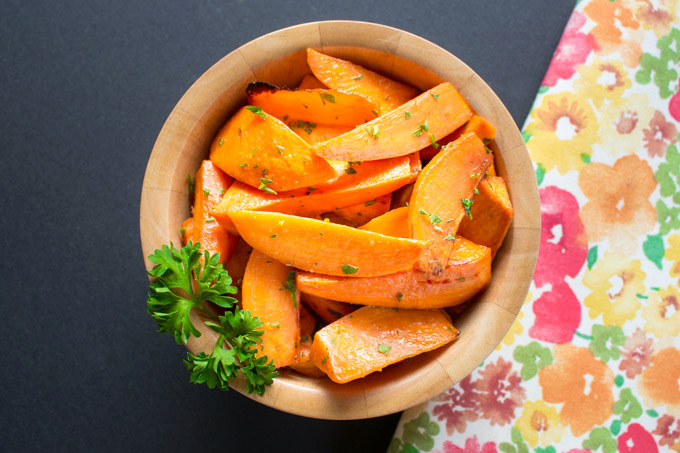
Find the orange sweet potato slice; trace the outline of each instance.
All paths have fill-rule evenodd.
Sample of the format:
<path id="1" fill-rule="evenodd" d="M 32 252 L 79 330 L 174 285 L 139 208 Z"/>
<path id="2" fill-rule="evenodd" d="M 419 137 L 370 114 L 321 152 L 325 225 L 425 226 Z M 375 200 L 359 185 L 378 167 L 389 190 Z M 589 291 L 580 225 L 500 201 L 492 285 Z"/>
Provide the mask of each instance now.
<path id="1" fill-rule="evenodd" d="M 204 160 L 196 174 L 194 194 L 193 223 L 192 235 L 194 242 L 200 242 L 202 250 L 208 250 L 211 254 L 220 253 L 220 263 L 227 263 L 236 245 L 237 237 L 230 234 L 222 227 L 212 215 L 212 210 L 218 203 L 222 194 L 229 188 L 234 180 L 223 172 L 209 160 Z"/>
<path id="2" fill-rule="evenodd" d="M 295 364 L 290 365 L 291 368 L 299 373 L 309 377 L 320 377 L 325 374 L 313 364 L 310 359 L 310 355 L 314 332 L 316 325 L 316 321 L 304 304 L 300 304 L 300 337 L 298 359 Z"/>
<path id="3" fill-rule="evenodd" d="M 361 95 L 340 92 L 336 90 L 322 89 L 304 90 L 280 88 L 265 82 L 254 82 L 249 84 L 246 91 L 249 104 L 260 107 L 267 113 L 285 121 L 291 119 L 307 122 L 311 125 L 322 124 L 338 126 L 354 126 L 373 120 L 377 115 L 377 104 L 371 102 Z"/>
<path id="4" fill-rule="evenodd" d="M 389 236 L 408 238 L 410 237 L 410 231 L 408 221 L 408 207 L 401 207 L 389 211 L 382 215 L 371 220 L 365 224 L 359 227 L 359 229 L 370 231 Z"/>
<path id="5" fill-rule="evenodd" d="M 301 294 L 301 298 L 319 318 L 327 324 L 331 323 L 354 311 L 357 307 L 341 301 L 333 300 L 310 294 Z"/>
<path id="6" fill-rule="evenodd" d="M 308 144 L 288 128 L 283 122 L 253 106 L 248 106 L 239 110 L 219 131 L 210 148 L 210 159 L 223 171 L 239 181 L 268 192 L 286 191 L 315 184 L 332 178 L 335 173 L 331 165 L 311 152 Z"/>
<path id="7" fill-rule="evenodd" d="M 303 292 L 303 297 L 315 296 L 357 304 L 402 308 L 427 309 L 449 307 L 465 302 L 478 292 L 487 286 L 491 278 L 491 250 L 487 247 L 475 244 L 458 236 L 448 265 L 436 281 L 432 280 L 430 274 L 414 269 L 385 276 L 364 278 L 342 277 L 322 275 L 306 272 L 297 272 L 297 288 Z"/>
<path id="8" fill-rule="evenodd" d="M 328 182 L 292 191 L 269 194 L 237 181 L 226 192 L 221 202 L 213 212 L 213 216 L 227 229 L 234 234 L 238 234 L 229 216 L 229 211 L 241 211 L 245 210 L 279 212 L 305 216 L 315 216 L 322 213 L 366 202 L 388 194 L 407 183 L 411 177 L 410 157 L 405 156 L 397 158 L 351 165 L 335 162 L 336 177 Z"/>
<path id="9" fill-rule="evenodd" d="M 356 93 L 365 97 L 380 106 L 380 113 L 383 114 L 398 107 L 418 95 L 420 91 L 380 75 L 361 66 L 347 61 L 329 56 L 312 49 L 308 47 L 307 52 L 308 65 L 317 79 L 330 88 L 342 91 Z"/>
<path id="10" fill-rule="evenodd" d="M 264 331 L 260 350 L 258 356 L 264 355 L 273 360 L 277 369 L 297 362 L 300 331 L 299 320 L 299 293 L 296 289 L 293 295 L 286 284 L 290 277 L 294 278 L 295 272 L 283 264 L 256 250 L 253 250 L 245 270 L 242 289 L 242 305 L 244 310 L 248 310 L 264 324 L 261 329 Z"/>
<path id="11" fill-rule="evenodd" d="M 495 128 L 482 117 L 474 113 L 471 118 L 463 125 L 450 134 L 438 141 L 437 145 L 440 146 L 431 145 L 421 150 L 421 155 L 423 159 L 428 160 L 432 159 L 439 151 L 441 147 L 457 139 L 462 135 L 469 132 L 473 132 L 485 143 L 494 139 L 495 137 Z"/>
<path id="12" fill-rule="evenodd" d="M 291 130 L 311 146 L 328 140 L 343 134 L 353 129 L 353 126 L 337 126 L 321 124 L 311 124 L 307 122 L 294 120 L 289 120 L 287 123 Z"/>
<path id="13" fill-rule="evenodd" d="M 315 335 L 311 353 L 311 361 L 337 383 L 345 383 L 365 376 L 405 359 L 440 347 L 456 339 L 459 332 L 452 326 L 449 316 L 440 310 L 397 310 L 381 307 L 363 307 L 318 331 Z"/>
<path id="14" fill-rule="evenodd" d="M 319 220 L 269 212 L 240 211 L 229 214 L 241 237 L 253 247 L 284 263 L 304 270 L 332 275 L 353 275 L 359 277 L 386 275 L 411 268 L 428 242 L 411 239 L 395 238 Z"/>
<path id="15" fill-rule="evenodd" d="M 193 241 L 193 216 L 186 219 L 181 225 L 180 231 L 182 243 L 183 246 L 187 245 L 188 242 Z"/>
<path id="16" fill-rule="evenodd" d="M 365 223 L 368 221 L 384 214 L 388 211 L 391 203 L 392 194 L 390 193 L 380 197 L 350 206 L 323 213 L 319 216 L 322 218 L 329 218 L 330 222 L 356 227 Z"/>
<path id="17" fill-rule="evenodd" d="M 313 74 L 309 73 L 304 75 L 299 85 L 298 84 L 298 89 L 326 89 L 327 87 L 322 83 L 313 75 Z"/>
<path id="18" fill-rule="evenodd" d="M 449 83 L 444 83 L 433 88 L 391 111 L 346 133 L 321 143 L 312 147 L 313 152 L 328 159 L 347 161 L 360 161 L 381 159 L 414 153 L 450 133 L 469 119 L 472 113 L 468 105 L 455 88 Z"/>
<path id="19" fill-rule="evenodd" d="M 513 208 L 509 198 L 506 185 L 502 177 L 485 177 L 478 186 L 478 194 L 474 195 L 470 216 L 463 219 L 458 231 L 463 236 L 477 243 L 490 247 L 494 256 L 502 244 L 513 217 Z"/>
<path id="20" fill-rule="evenodd" d="M 441 273 L 447 266 L 448 257 L 452 249 L 453 238 L 461 221 L 468 211 L 474 191 L 494 156 L 487 152 L 483 143 L 474 133 L 468 133 L 448 145 L 427 164 L 416 181 L 409 206 L 409 213 L 408 217 L 412 238 L 432 241 L 415 266 L 434 275 Z"/>

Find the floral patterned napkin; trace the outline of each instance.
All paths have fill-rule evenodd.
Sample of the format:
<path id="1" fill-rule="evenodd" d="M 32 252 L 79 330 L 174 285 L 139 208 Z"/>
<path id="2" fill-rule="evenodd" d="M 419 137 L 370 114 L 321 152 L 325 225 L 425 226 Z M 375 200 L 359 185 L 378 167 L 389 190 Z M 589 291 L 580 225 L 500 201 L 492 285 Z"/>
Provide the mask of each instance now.
<path id="1" fill-rule="evenodd" d="M 404 412 L 388 453 L 415 452 L 460 453 L 551 453 L 680 451 L 680 169 L 679 135 L 680 129 L 680 93 L 678 89 L 680 58 L 680 9 L 679 0 L 583 0 L 577 3 L 522 132 L 536 169 L 541 201 L 542 233 L 537 269 L 524 307 L 499 348 L 467 378 L 429 402 Z"/>

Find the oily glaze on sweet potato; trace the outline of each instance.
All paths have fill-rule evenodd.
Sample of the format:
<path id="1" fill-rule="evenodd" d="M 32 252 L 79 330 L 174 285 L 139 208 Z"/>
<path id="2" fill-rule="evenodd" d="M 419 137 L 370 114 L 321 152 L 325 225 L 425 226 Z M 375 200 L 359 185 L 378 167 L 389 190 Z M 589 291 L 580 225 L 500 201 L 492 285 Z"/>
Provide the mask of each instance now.
<path id="1" fill-rule="evenodd" d="M 468 133 L 448 145 L 427 164 L 416 181 L 409 206 L 409 223 L 411 230 L 411 237 L 431 241 L 415 266 L 436 276 L 445 269 L 453 246 L 452 236 L 456 234 L 459 225 L 466 213 L 465 206 L 470 204 L 475 189 L 493 158 L 492 154 L 487 153 L 481 140 L 474 133 Z"/>
<path id="2" fill-rule="evenodd" d="M 354 227 L 364 224 L 368 221 L 384 214 L 389 210 L 391 202 L 392 194 L 390 193 L 380 197 L 350 206 L 323 213 L 318 216 L 322 219 L 328 218 L 332 222 Z"/>
<path id="3" fill-rule="evenodd" d="M 229 214 L 242 238 L 255 248 L 284 263 L 303 270 L 332 275 L 354 275 L 358 277 L 378 276 L 393 273 L 411 268 L 420 255 L 427 242 L 412 239 L 396 238 L 318 220 L 270 212 L 240 211 Z"/>
<path id="4" fill-rule="evenodd" d="M 364 97 L 357 94 L 344 93 L 336 90 L 322 89 L 305 90 L 280 88 L 265 82 L 251 82 L 246 89 L 249 104 L 260 107 L 268 114 L 272 115 L 285 122 L 289 120 L 296 120 L 305 122 L 311 127 L 321 124 L 337 126 L 348 126 L 352 127 L 374 119 L 377 115 L 377 104 L 371 102 Z"/>
<path id="5" fill-rule="evenodd" d="M 408 207 L 401 207 L 389 211 L 382 215 L 371 220 L 365 224 L 359 227 L 359 229 L 370 231 L 388 236 L 408 238 L 411 237 L 408 221 Z"/>
<path id="6" fill-rule="evenodd" d="M 327 87 L 322 83 L 312 74 L 309 73 L 304 75 L 299 85 L 298 84 L 298 89 L 326 89 Z"/>
<path id="7" fill-rule="evenodd" d="M 459 332 L 452 326 L 449 316 L 440 310 L 396 310 L 389 308 L 367 306 L 361 308 L 318 331 L 315 335 L 311 353 L 311 361 L 319 368 L 326 373 L 331 380 L 337 383 L 345 383 L 365 376 L 405 359 L 440 347 L 456 339 Z"/>
<path id="8" fill-rule="evenodd" d="M 244 310 L 248 310 L 264 324 L 261 328 L 264 332 L 260 349 L 258 356 L 264 355 L 273 360 L 277 369 L 297 362 L 300 334 L 299 317 L 300 303 L 299 290 L 293 294 L 286 288 L 286 281 L 296 272 L 283 264 L 256 250 L 253 250 L 245 270 L 242 289 L 242 306 Z"/>
<path id="9" fill-rule="evenodd" d="M 297 273 L 297 288 L 303 293 L 303 297 L 315 296 L 357 304 L 401 308 L 428 309 L 448 307 L 462 303 L 487 286 L 491 278 L 491 250 L 487 247 L 475 244 L 458 236 L 455 243 L 454 249 L 450 256 L 449 264 L 435 281 L 429 273 L 413 269 L 380 277 L 360 278 L 320 275 L 302 271 Z"/>
<path id="10" fill-rule="evenodd" d="M 229 216 L 229 211 L 262 211 L 279 212 L 304 216 L 312 216 L 369 201 L 388 194 L 406 184 L 412 178 L 412 170 L 409 156 L 403 156 L 398 158 L 352 164 L 334 162 L 335 177 L 327 182 L 292 191 L 269 194 L 236 181 L 225 194 L 221 202 L 212 213 L 214 217 L 233 234 L 238 234 Z"/>
<path id="11" fill-rule="evenodd" d="M 294 133 L 283 123 L 273 116 L 257 110 L 257 107 L 250 106 L 251 110 L 247 107 L 240 109 L 219 131 L 210 148 L 210 159 L 222 170 L 237 180 L 264 191 L 286 191 L 315 184 L 332 178 L 335 173 L 331 165 L 311 152 L 308 144 Z"/>
<path id="12" fill-rule="evenodd" d="M 375 103 L 379 104 L 379 113 L 383 114 L 398 107 L 418 95 L 420 91 L 380 75 L 361 66 L 347 61 L 329 56 L 312 49 L 308 47 L 307 52 L 308 64 L 315 77 L 325 85 L 336 90 L 355 93 L 363 96 Z"/>
<path id="13" fill-rule="evenodd" d="M 435 148 L 432 144 L 420 151 L 423 159 L 430 160 L 438 153 L 442 146 L 456 140 L 462 135 L 469 132 L 473 132 L 485 143 L 494 139 L 495 137 L 495 128 L 482 117 L 474 113 L 471 118 L 463 125 L 450 134 L 443 138 L 437 143 L 441 146 Z"/>
<path id="14" fill-rule="evenodd" d="M 301 298 L 310 308 L 325 324 L 329 324 L 356 310 L 357 307 L 345 302 L 329 299 L 311 294 L 301 294 Z"/>
<path id="15" fill-rule="evenodd" d="M 382 159 L 410 154 L 422 149 L 450 133 L 469 119 L 472 113 L 468 105 L 455 88 L 449 83 L 443 83 L 433 88 L 391 111 L 344 134 L 311 147 L 314 153 L 328 159 L 347 161 L 361 161 Z"/>
<path id="16" fill-rule="evenodd" d="M 220 262 L 224 263 L 228 261 L 236 245 L 237 237 L 230 234 L 222 227 L 212 215 L 212 211 L 219 201 L 222 194 L 232 185 L 233 179 L 223 172 L 210 160 L 204 160 L 196 174 L 195 180 L 192 235 L 194 242 L 200 242 L 202 250 L 208 250 L 211 254 L 220 253 Z"/>
<path id="17" fill-rule="evenodd" d="M 483 178 L 478 187 L 479 193 L 474 195 L 471 211 L 471 218 L 464 218 L 458 231 L 463 236 L 477 243 L 490 247 L 494 256 L 500 247 L 508 230 L 513 217 L 513 208 L 509 198 L 506 185 L 502 177 L 490 177 Z"/>

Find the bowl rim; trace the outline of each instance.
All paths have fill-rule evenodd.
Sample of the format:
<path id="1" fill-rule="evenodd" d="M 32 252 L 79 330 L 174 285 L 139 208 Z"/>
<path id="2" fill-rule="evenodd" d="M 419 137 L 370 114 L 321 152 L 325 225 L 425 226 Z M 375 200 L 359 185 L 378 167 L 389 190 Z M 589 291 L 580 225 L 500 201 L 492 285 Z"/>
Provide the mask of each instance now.
<path id="1" fill-rule="evenodd" d="M 225 89 L 223 77 L 231 78 L 229 88 L 235 85 L 234 77 L 255 75 L 264 64 L 310 47 L 322 50 L 348 47 L 374 50 L 393 56 L 395 62 L 403 60 L 420 66 L 441 79 L 451 82 L 482 116 L 495 118 L 496 130 L 504 132 L 495 140 L 497 154 L 504 162 L 512 164 L 508 174 L 503 164 L 500 169 L 506 179 L 515 210 L 515 216 L 505 246 L 498 253 L 494 264 L 510 274 L 520 263 L 519 276 L 510 288 L 513 298 L 505 298 L 507 290 L 491 284 L 477 303 L 481 308 L 466 311 L 459 319 L 489 328 L 482 334 L 472 332 L 452 344 L 467 354 L 452 363 L 448 347 L 410 359 L 410 364 L 396 371 L 387 370 L 347 384 L 335 384 L 326 379 L 313 379 L 285 372 L 260 396 L 246 393 L 244 380 L 232 380 L 231 387 L 250 398 L 271 407 L 297 415 L 325 419 L 356 419 L 376 417 L 401 411 L 429 400 L 469 374 L 497 347 L 517 316 L 527 294 L 537 259 L 540 236 L 540 222 L 538 188 L 530 158 L 520 131 L 504 105 L 490 87 L 467 65 L 445 49 L 421 37 L 394 27 L 363 21 L 332 20 L 305 23 L 277 30 L 245 43 L 219 60 L 198 78 L 183 95 L 166 120 L 153 147 L 145 172 L 140 205 L 140 234 L 146 269 L 153 267 L 147 257 L 154 250 L 178 237 L 178 224 L 171 223 L 171 212 L 183 196 L 188 201 L 188 190 L 177 190 L 186 174 L 178 174 L 179 165 L 166 157 L 166 152 L 180 159 L 184 150 L 196 146 L 195 134 L 213 137 L 215 125 L 206 124 L 205 119 L 224 106 Z M 212 346 L 217 337 L 210 335 L 192 339 L 187 346 L 192 353 Z M 376 375 L 388 375 L 394 384 L 386 388 Z M 501 320 L 497 323 L 483 324 L 490 319 Z M 522 199 L 513 198 L 513 193 L 522 193 Z M 466 96 L 466 92 L 474 92 L 474 97 Z M 192 312 L 194 322 L 199 321 Z"/>

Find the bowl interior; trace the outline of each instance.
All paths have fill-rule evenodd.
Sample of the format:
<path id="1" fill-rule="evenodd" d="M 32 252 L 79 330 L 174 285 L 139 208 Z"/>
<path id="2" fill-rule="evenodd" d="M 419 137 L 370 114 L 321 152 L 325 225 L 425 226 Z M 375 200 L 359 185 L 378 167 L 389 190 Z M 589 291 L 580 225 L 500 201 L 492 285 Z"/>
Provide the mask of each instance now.
<path id="1" fill-rule="evenodd" d="M 147 257 L 164 244 L 180 242 L 179 225 L 191 213 L 186 177 L 195 173 L 202 160 L 207 158 L 209 145 L 219 128 L 236 109 L 246 103 L 245 88 L 250 81 L 263 80 L 281 86 L 296 86 L 307 71 L 304 48 L 313 47 L 331 55 L 350 60 L 382 74 L 426 90 L 444 81 L 452 82 L 474 109 L 496 127 L 497 135 L 494 146 L 497 172 L 506 180 L 515 215 L 504 244 L 493 261 L 491 285 L 453 321 L 462 334 L 457 341 L 445 347 L 405 361 L 360 380 L 341 385 L 324 378 L 313 379 L 285 371 L 266 391 L 264 396 L 246 395 L 263 404 L 294 414 L 327 419 L 353 419 L 375 417 L 400 411 L 429 399 L 464 378 L 493 351 L 513 322 L 525 299 L 537 258 L 540 229 L 539 201 L 535 175 L 522 136 L 509 113 L 487 84 L 467 66 L 451 54 L 432 43 L 407 32 L 376 24 L 346 21 L 332 21 L 305 24 L 277 31 L 250 42 L 221 59 L 194 83 L 172 111 L 160 133 L 149 160 L 142 190 L 140 220 L 142 247 L 148 269 L 152 266 Z M 205 327 L 201 338 L 192 338 L 187 347 L 193 352 L 212 349 L 217 335 Z M 234 380 L 231 386 L 245 395 L 244 381 Z"/>

